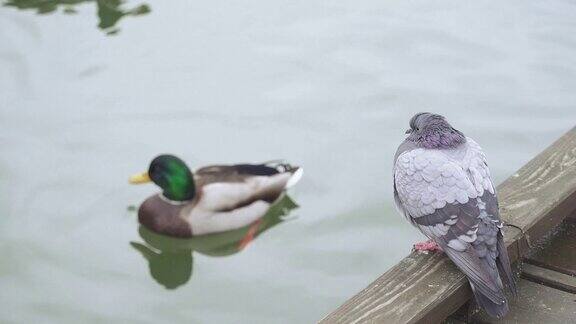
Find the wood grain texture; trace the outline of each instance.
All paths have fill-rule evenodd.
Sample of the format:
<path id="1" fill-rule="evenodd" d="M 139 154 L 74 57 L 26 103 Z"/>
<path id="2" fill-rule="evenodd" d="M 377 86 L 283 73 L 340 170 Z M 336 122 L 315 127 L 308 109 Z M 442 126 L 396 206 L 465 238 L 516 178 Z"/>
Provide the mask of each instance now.
<path id="1" fill-rule="evenodd" d="M 507 223 L 516 225 L 528 232 L 539 234 L 538 223 L 549 223 L 558 224 L 557 218 L 565 219 L 573 210 L 576 196 L 576 128 L 573 128 L 544 151 L 503 182 L 499 187 L 499 198 L 501 215 Z M 546 231 L 550 226 L 542 229 Z"/>
<path id="2" fill-rule="evenodd" d="M 322 323 L 435 323 L 440 322 L 466 302 L 471 296 L 469 285 L 461 272 L 456 269 L 445 255 L 428 255 L 412 253 L 343 305 L 320 321 Z M 515 261 L 527 253 L 532 243 L 547 233 L 573 211 L 576 206 L 576 127 L 563 136 L 498 187 L 501 213 L 504 221 L 517 227 L 505 227 L 505 238 L 511 260 Z"/>

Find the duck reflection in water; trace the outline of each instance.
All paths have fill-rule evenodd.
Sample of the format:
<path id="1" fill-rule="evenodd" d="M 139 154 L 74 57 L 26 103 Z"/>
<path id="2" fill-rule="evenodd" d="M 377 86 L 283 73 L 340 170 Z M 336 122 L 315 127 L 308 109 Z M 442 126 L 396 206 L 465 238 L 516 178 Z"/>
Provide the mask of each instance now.
<path id="1" fill-rule="evenodd" d="M 190 280 L 193 270 L 193 252 L 215 257 L 233 255 L 243 250 L 253 240 L 266 231 L 284 222 L 289 212 L 299 206 L 287 195 L 283 194 L 274 204 L 265 216 L 248 226 L 227 232 L 205 235 L 187 239 L 174 238 L 154 233 L 143 226 L 139 226 L 139 234 L 145 243 L 134 242 L 130 243 L 135 250 L 139 251 L 148 262 L 150 273 L 154 280 L 168 289 L 174 289 L 185 284 Z"/>
<path id="2" fill-rule="evenodd" d="M 85 3 L 91 2 L 95 2 L 97 7 L 97 13 L 99 20 L 98 27 L 109 35 L 118 33 L 119 29 L 115 28 L 119 20 L 126 16 L 138 16 L 148 14 L 151 10 L 147 4 L 141 4 L 130 9 L 121 8 L 126 1 L 118 0 L 2 0 L 3 6 L 14 7 L 23 10 L 35 10 L 39 14 L 45 14 L 55 12 L 60 6 L 66 14 L 72 14 L 76 13 L 74 6 Z"/>

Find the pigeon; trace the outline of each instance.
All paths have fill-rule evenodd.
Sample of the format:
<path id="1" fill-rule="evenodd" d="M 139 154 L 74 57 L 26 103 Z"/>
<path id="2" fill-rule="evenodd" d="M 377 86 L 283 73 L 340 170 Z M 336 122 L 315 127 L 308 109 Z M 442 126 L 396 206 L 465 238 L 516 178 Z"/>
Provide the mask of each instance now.
<path id="1" fill-rule="evenodd" d="M 440 248 L 467 277 L 478 305 L 492 317 L 501 318 L 505 316 L 509 309 L 503 283 L 516 295 L 516 287 L 502 233 L 503 224 L 500 218 L 495 187 L 492 181 L 484 152 L 476 142 L 451 126 L 442 115 L 425 112 L 417 114 L 410 119 L 410 129 L 406 131 L 407 137 L 399 147 L 394 158 L 394 200 L 399 211 L 416 227 L 429 238 L 432 244 L 415 245 L 416 249 L 422 248 L 432 250 Z"/>

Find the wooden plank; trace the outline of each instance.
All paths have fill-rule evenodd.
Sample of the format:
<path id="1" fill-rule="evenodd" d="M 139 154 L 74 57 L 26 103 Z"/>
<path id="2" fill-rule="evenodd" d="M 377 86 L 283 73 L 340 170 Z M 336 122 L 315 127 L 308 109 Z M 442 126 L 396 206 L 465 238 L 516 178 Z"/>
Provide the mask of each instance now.
<path id="1" fill-rule="evenodd" d="M 527 258 L 526 262 L 563 273 L 572 276 L 576 276 L 576 221 L 570 220 L 571 221 L 566 221 L 564 225 L 549 242 L 544 249 Z"/>
<path id="2" fill-rule="evenodd" d="M 518 283 L 518 298 L 510 302 L 510 312 L 505 318 L 498 320 L 491 318 L 482 312 L 479 312 L 473 316 L 471 322 L 475 323 L 528 324 L 559 323 L 574 323 L 576 320 L 576 295 L 532 282 L 521 278 Z"/>
<path id="3" fill-rule="evenodd" d="M 380 277 L 374 282 L 338 309 L 338 313 L 333 313 L 321 321 L 321 323 L 373 323 L 388 322 L 393 315 L 394 323 L 433 323 L 440 322 L 457 309 L 470 297 L 471 291 L 464 276 L 447 257 L 438 253 L 425 254 L 421 253 L 412 253 Z M 521 236 L 520 231 L 514 228 L 506 228 L 505 237 L 512 258 L 518 256 L 516 243 Z M 413 309 L 421 310 L 415 313 Z M 402 299 L 401 304 L 396 300 Z M 451 298 L 446 298 L 447 294 Z M 393 312 L 392 316 L 389 312 Z"/>
<path id="4" fill-rule="evenodd" d="M 408 291 L 413 291 L 412 299 L 394 309 L 397 315 L 394 320 L 399 323 L 413 321 L 413 312 L 405 312 L 404 309 L 409 309 L 429 300 L 429 296 L 434 296 L 439 292 L 438 287 L 442 287 L 445 280 L 449 277 L 454 284 L 451 288 L 456 295 L 466 298 L 469 288 L 464 285 L 465 281 L 463 274 L 456 269 L 449 260 L 438 254 L 412 254 L 388 272 L 385 276 L 379 278 L 365 291 L 355 297 L 353 304 L 349 303 L 344 306 L 355 305 L 350 309 L 343 309 L 344 314 L 337 321 L 342 322 L 379 322 L 381 319 L 379 311 L 382 307 L 388 307 L 389 304 L 381 304 L 380 300 L 387 300 L 393 303 L 395 296 L 402 296 Z M 437 269 L 441 269 L 442 276 L 437 275 Z M 325 318 L 324 322 L 333 322 Z M 395 280 L 387 280 L 392 277 Z M 426 281 L 426 285 L 421 284 Z"/>
<path id="5" fill-rule="evenodd" d="M 398 322 L 413 323 L 435 323 L 443 320 L 468 300 L 471 294 L 467 281 L 444 255 L 425 255 L 413 253 L 406 258 L 336 310 L 321 320 L 321 323 L 360 323 L 373 322 L 394 323 Z M 576 127 L 563 136 L 498 187 L 502 217 L 504 221 L 519 228 L 509 227 L 505 228 L 505 239 L 512 262 L 526 254 L 530 244 L 540 238 L 572 212 L 576 206 Z"/>
<path id="6" fill-rule="evenodd" d="M 522 277 L 528 280 L 560 290 L 576 294 L 576 277 L 548 269 L 533 265 L 529 264 L 524 264 L 522 268 Z"/>
<path id="7" fill-rule="evenodd" d="M 576 128 L 574 128 L 523 167 L 516 173 L 503 182 L 499 187 L 500 211 L 503 219 L 508 223 L 519 227 L 528 234 L 528 239 L 534 242 L 546 234 L 574 211 L 576 204 Z"/>

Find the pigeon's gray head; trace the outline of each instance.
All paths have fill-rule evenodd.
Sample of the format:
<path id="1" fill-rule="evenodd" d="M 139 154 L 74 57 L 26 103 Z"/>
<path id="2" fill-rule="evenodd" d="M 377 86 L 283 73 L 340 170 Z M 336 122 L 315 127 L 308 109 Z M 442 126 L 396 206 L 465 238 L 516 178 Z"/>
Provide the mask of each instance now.
<path id="1" fill-rule="evenodd" d="M 413 142 L 419 147 L 431 149 L 445 149 L 454 148 L 466 142 L 465 136 L 459 131 L 453 128 L 446 120 L 443 116 L 426 112 L 422 112 L 413 116 L 410 121 L 410 129 L 405 132 L 409 135 L 407 140 Z"/>

